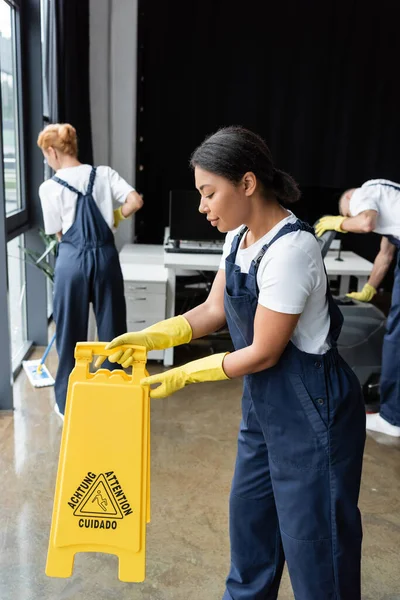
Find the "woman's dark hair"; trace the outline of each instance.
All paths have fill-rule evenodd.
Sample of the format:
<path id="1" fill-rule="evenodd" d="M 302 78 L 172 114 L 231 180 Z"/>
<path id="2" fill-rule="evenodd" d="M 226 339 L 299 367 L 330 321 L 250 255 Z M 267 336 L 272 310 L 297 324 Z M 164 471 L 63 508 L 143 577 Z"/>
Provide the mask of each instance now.
<path id="1" fill-rule="evenodd" d="M 300 190 L 292 177 L 286 173 L 275 168 L 273 162 L 270 150 L 262 138 L 256 134 L 240 126 L 230 126 L 219 130 L 205 139 L 203 143 L 193 152 L 190 162 L 193 169 L 197 166 L 207 171 L 226 178 L 235 184 L 239 183 L 246 172 L 253 172 L 263 187 L 265 196 L 269 192 L 275 195 L 280 202 L 287 204 L 294 203 L 300 198 Z"/>

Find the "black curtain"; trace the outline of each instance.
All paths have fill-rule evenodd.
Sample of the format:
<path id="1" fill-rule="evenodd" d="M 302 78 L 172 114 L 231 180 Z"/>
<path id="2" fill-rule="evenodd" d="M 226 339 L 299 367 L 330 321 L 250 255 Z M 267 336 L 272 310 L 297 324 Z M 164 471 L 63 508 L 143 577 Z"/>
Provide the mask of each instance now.
<path id="1" fill-rule="evenodd" d="M 368 2 L 361 0 L 281 0 L 277 2 L 251 0 L 236 4 L 229 0 L 206 0 L 191 2 L 180 0 L 139 0 L 139 21 L 137 189 L 144 194 L 145 205 L 137 217 L 136 233 L 140 242 L 160 243 L 168 220 L 168 191 L 174 188 L 193 188 L 193 177 L 188 165 L 190 154 L 206 135 L 225 125 L 242 124 L 261 134 L 270 146 L 277 166 L 291 173 L 301 185 L 304 200 L 295 207 L 296 214 L 312 222 L 323 213 L 337 213 L 337 197 L 343 189 L 360 184 L 369 178 L 384 177 L 400 181 L 400 79 L 398 75 L 400 4 L 392 1 Z"/>
<path id="2" fill-rule="evenodd" d="M 89 0 L 55 0 L 56 9 L 57 49 L 58 118 L 60 122 L 69 122 L 76 128 L 79 141 L 79 158 L 82 163 L 93 164 L 93 159 L 90 112 L 89 52 Z"/>

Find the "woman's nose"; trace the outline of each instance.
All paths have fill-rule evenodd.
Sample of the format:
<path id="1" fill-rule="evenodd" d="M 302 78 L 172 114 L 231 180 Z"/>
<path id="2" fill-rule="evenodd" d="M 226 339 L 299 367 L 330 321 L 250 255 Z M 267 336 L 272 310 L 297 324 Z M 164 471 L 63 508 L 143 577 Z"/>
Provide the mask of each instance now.
<path id="1" fill-rule="evenodd" d="M 208 212 L 208 208 L 203 198 L 200 201 L 199 207 L 198 209 L 200 213 L 205 214 Z"/>

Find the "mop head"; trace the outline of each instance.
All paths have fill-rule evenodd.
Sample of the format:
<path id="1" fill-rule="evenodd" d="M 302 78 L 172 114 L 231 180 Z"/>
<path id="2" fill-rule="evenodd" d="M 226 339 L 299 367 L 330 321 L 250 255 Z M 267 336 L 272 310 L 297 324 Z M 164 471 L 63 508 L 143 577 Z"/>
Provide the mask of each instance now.
<path id="1" fill-rule="evenodd" d="M 23 361 L 22 365 L 32 385 L 37 388 L 45 387 L 49 386 L 53 386 L 55 382 L 53 378 L 47 368 L 43 363 L 38 372 L 38 368 L 41 360 L 32 360 L 30 361 Z"/>

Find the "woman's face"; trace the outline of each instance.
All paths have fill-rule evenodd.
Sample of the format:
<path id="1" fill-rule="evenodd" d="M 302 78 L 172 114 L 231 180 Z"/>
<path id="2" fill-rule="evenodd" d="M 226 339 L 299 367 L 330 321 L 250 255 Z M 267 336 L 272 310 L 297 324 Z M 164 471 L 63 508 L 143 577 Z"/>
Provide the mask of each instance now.
<path id="1" fill-rule="evenodd" d="M 249 189 L 245 182 L 246 175 L 238 185 L 235 185 L 227 179 L 195 166 L 195 184 L 201 196 L 199 211 L 206 216 L 207 220 L 220 231 L 224 233 L 235 229 L 246 222 L 250 207 L 249 198 Z"/>
<path id="2" fill-rule="evenodd" d="M 350 210 L 350 201 L 355 190 L 355 188 L 353 189 L 347 190 L 341 197 L 339 203 L 339 211 L 342 216 L 350 217 L 352 216 Z"/>

